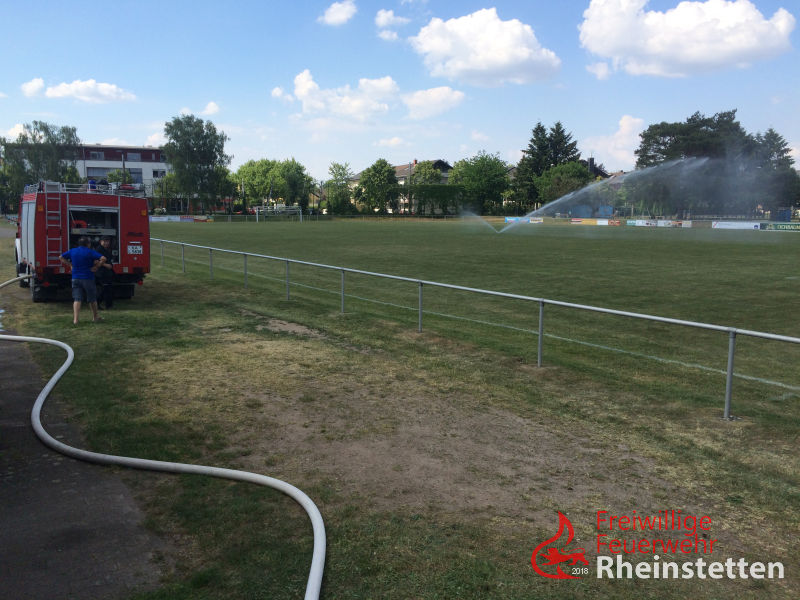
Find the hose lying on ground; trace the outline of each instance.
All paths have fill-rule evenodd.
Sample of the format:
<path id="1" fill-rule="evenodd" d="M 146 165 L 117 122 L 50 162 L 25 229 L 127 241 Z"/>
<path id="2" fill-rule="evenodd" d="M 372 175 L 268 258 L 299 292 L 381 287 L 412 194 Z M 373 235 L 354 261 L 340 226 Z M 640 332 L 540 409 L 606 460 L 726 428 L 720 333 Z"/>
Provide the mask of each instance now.
<path id="1" fill-rule="evenodd" d="M 71 347 L 60 341 L 44 338 L 0 334 L 0 340 L 50 344 L 63 349 L 67 354 L 67 359 L 47 383 L 35 401 L 31 414 L 31 423 L 36 434 L 43 443 L 52 449 L 73 458 L 93 463 L 108 465 L 116 465 L 139 469 L 172 473 L 194 474 L 205 475 L 232 480 L 252 483 L 276 489 L 291 497 L 303 507 L 311 519 L 314 537 L 312 560 L 305 593 L 305 600 L 315 600 L 319 597 L 324 567 L 326 548 L 326 537 L 323 519 L 317 507 L 307 495 L 297 488 L 283 481 L 263 475 L 242 471 L 216 467 L 169 462 L 102 454 L 71 447 L 55 439 L 47 433 L 41 423 L 40 416 L 42 407 L 49 394 L 73 362 L 74 353 Z M 25 278 L 31 276 L 22 276 L 0 284 L 0 288 Z"/>

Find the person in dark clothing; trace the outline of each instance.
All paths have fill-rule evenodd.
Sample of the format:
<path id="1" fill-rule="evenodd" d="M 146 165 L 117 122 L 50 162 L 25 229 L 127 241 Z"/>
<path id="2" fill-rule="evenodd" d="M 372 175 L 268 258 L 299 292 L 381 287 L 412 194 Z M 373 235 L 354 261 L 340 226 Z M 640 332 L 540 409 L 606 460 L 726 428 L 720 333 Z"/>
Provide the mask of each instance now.
<path id="1" fill-rule="evenodd" d="M 104 236 L 95 248 L 98 253 L 105 257 L 106 261 L 99 265 L 95 273 L 96 282 L 99 287 L 99 294 L 97 300 L 99 309 L 102 303 L 104 303 L 106 309 L 112 308 L 113 302 L 113 271 L 112 262 L 113 256 L 111 248 L 111 240 L 109 236 Z"/>
<path id="2" fill-rule="evenodd" d="M 106 261 L 105 257 L 90 248 L 90 242 L 88 237 L 82 236 L 78 241 L 78 246 L 62 254 L 60 258 L 62 263 L 71 266 L 73 304 L 73 323 L 77 325 L 81 304 L 84 300 L 90 304 L 94 321 L 100 321 L 96 298 L 96 288 L 94 272 L 98 269 L 98 265 Z"/>

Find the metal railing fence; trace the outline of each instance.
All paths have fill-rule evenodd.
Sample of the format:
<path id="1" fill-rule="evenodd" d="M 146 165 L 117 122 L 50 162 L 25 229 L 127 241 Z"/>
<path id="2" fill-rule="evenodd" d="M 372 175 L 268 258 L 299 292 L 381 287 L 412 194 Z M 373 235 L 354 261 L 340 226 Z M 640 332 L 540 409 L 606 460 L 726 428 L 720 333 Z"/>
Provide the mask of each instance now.
<path id="1" fill-rule="evenodd" d="M 244 287 L 248 289 L 248 257 L 284 263 L 285 300 L 291 300 L 290 264 L 301 265 L 340 273 L 340 312 L 345 313 L 345 298 L 346 274 L 354 274 L 414 284 L 417 288 L 417 323 L 418 333 L 423 331 L 423 290 L 426 286 L 477 294 L 498 298 L 538 303 L 538 330 L 534 332 L 537 336 L 537 366 L 541 368 L 543 359 L 544 317 L 546 305 L 672 325 L 725 333 L 728 337 L 728 348 L 723 419 L 730 420 L 733 377 L 737 336 L 744 336 L 785 343 L 800 344 L 800 338 L 727 326 L 704 323 L 573 303 L 556 300 L 463 286 L 344 267 L 255 253 L 211 247 L 156 238 L 150 240 L 160 244 L 160 262 L 164 265 L 164 250 L 166 243 L 180 247 L 182 272 L 186 273 L 186 247 L 208 251 L 209 276 L 213 281 L 214 273 L 213 252 L 242 256 Z M 794 390 L 799 388 L 784 386 Z"/>

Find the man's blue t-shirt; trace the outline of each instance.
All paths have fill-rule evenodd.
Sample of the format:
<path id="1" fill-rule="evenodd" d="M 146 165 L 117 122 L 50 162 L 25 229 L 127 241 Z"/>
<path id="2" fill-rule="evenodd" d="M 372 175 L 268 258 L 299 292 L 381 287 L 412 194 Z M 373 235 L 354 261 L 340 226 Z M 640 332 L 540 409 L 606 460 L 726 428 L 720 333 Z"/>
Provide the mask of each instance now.
<path id="1" fill-rule="evenodd" d="M 88 247 L 79 246 L 62 254 L 62 257 L 71 261 L 72 267 L 72 279 L 94 279 L 95 275 L 91 270 L 95 261 L 101 259 L 102 255 Z"/>

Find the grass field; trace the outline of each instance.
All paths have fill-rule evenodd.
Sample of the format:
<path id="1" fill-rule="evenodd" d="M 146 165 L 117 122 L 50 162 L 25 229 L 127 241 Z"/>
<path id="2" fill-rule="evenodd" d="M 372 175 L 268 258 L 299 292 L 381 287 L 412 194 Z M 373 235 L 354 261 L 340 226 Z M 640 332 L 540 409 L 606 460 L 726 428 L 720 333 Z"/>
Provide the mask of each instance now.
<path id="1" fill-rule="evenodd" d="M 317 502 L 326 521 L 329 542 L 324 598 L 793 598 L 800 595 L 800 563 L 792 549 L 800 534 L 800 463 L 797 454 L 800 413 L 800 348 L 739 337 L 733 395 L 735 422 L 721 421 L 727 335 L 551 307 L 545 311 L 544 368 L 536 368 L 538 305 L 425 287 L 423 333 L 417 333 L 417 286 L 348 274 L 345 313 L 340 313 L 340 272 L 291 265 L 291 299 L 286 300 L 283 262 L 249 259 L 247 291 L 243 288 L 242 257 L 213 253 L 214 280 L 209 280 L 208 251 L 186 250 L 187 272 L 182 273 L 178 248 L 153 245 L 151 274 L 131 302 L 120 301 L 99 328 L 87 323 L 72 329 L 68 304 L 33 305 L 19 289 L 0 296 L 5 325 L 25 334 L 53 336 L 72 345 L 79 359 L 56 391 L 85 429 L 89 445 L 99 451 L 248 469 L 282 478 L 305 490 Z M 482 221 L 442 222 L 328 222 L 245 224 L 152 224 L 154 237 L 513 293 L 800 337 L 798 318 L 800 234 L 786 233 L 538 226 L 497 235 Z M 301 596 L 310 556 L 310 529 L 301 510 L 277 493 L 196 478 L 129 474 L 154 528 L 173 542 L 175 565 L 161 592 L 138 598 L 288 598 Z M 597 580 L 595 511 L 649 514 L 666 508 L 711 517 L 712 560 L 783 561 L 785 580 Z M 577 581 L 550 581 L 535 574 L 529 565 L 532 549 L 555 533 L 559 509 L 576 526 L 573 546 L 586 548 L 591 574 Z M 55 350 L 34 349 L 46 373 L 61 359 Z M 80 383 L 88 378 L 114 395 L 89 393 Z M 10 259 L 2 259 L 4 280 L 14 276 Z M 106 374 L 93 368 L 99 360 L 111 367 Z M 2 257 L 14 256 L 5 243 Z"/>

